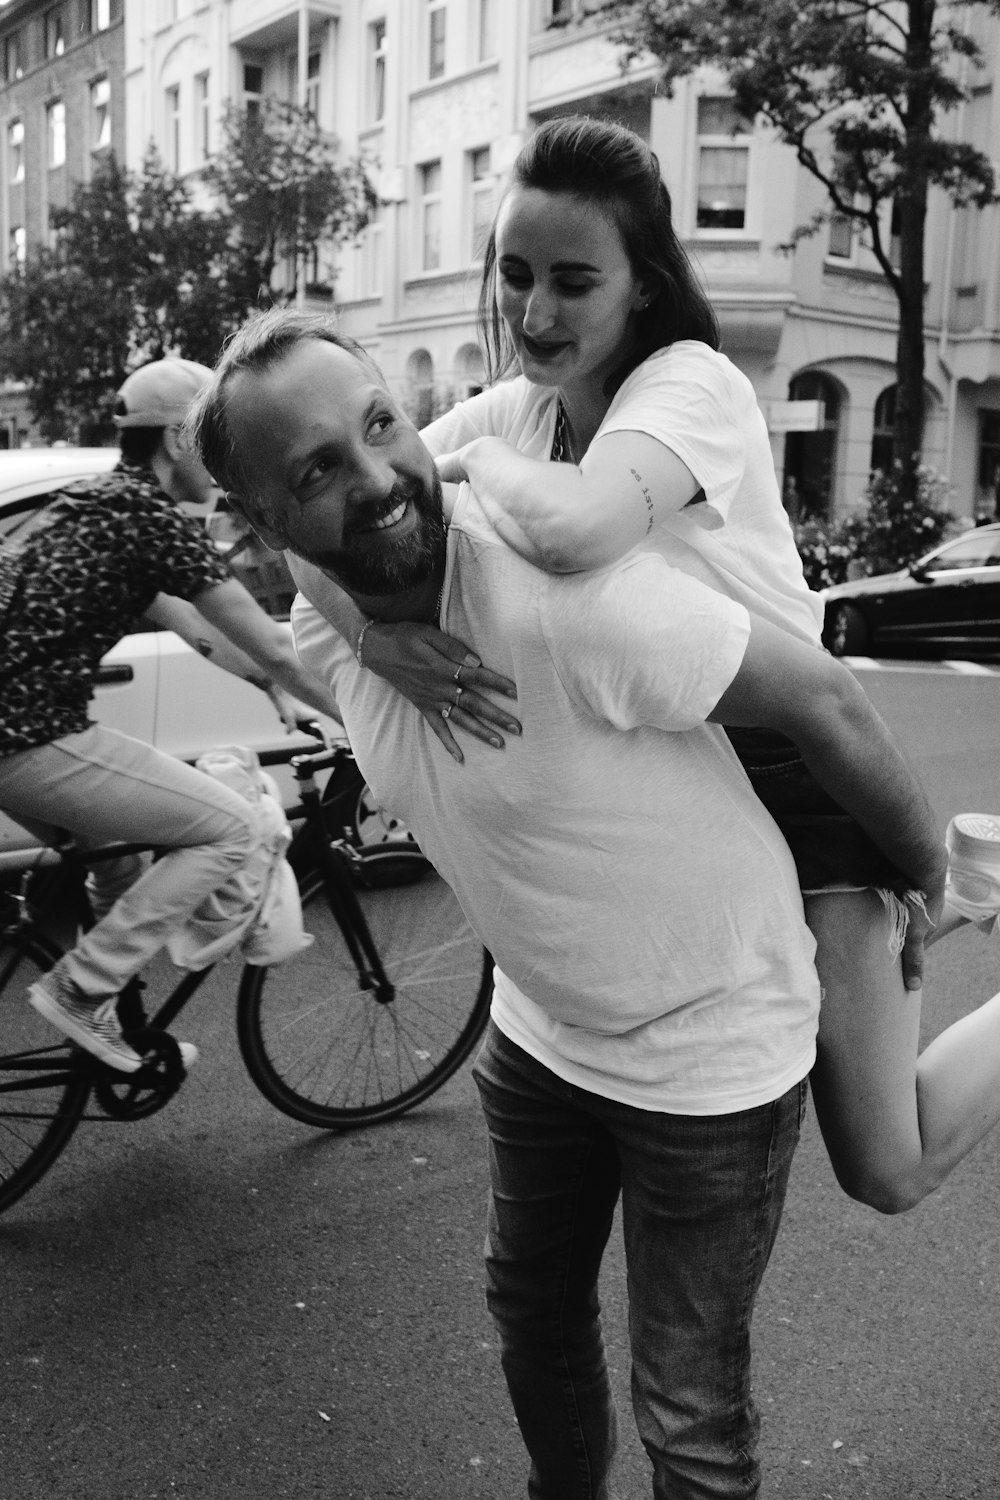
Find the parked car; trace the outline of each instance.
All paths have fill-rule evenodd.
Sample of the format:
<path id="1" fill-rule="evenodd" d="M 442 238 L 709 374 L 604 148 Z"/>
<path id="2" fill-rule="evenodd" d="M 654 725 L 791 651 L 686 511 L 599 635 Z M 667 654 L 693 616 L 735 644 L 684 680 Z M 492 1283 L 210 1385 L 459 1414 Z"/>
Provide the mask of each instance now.
<path id="1" fill-rule="evenodd" d="M 825 608 L 824 642 L 834 655 L 976 659 L 1000 659 L 1000 522 L 972 529 L 938 547 L 901 572 L 855 580 L 822 590 Z"/>
<path id="2" fill-rule="evenodd" d="M 249 745 L 260 753 L 289 748 L 315 748 L 315 740 L 287 734 L 270 700 L 258 689 L 210 663 L 172 632 L 150 628 L 124 638 L 103 660 L 91 712 L 98 721 L 191 761 L 208 749 L 227 742 Z M 14 542 L 39 521 L 51 496 L 63 486 L 110 470 L 118 460 L 118 449 L 57 447 L 0 451 L 0 544 Z M 287 620 L 295 589 L 282 557 L 267 550 L 232 513 L 222 510 L 208 520 L 210 534 L 230 561 L 232 570 L 273 618 Z M 0 813 L 0 871 L 21 867 L 38 849 L 26 832 Z M 326 727 L 333 732 L 339 727 L 331 719 Z M 287 790 L 291 779 L 279 776 Z"/>

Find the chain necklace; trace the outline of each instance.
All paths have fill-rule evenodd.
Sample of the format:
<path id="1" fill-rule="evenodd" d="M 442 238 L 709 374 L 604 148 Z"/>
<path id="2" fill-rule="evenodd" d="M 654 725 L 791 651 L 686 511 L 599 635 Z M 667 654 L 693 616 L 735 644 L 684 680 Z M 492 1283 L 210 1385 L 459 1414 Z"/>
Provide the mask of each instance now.
<path id="1" fill-rule="evenodd" d="M 561 398 L 557 398 L 557 410 L 555 426 L 550 458 L 551 462 L 573 462 L 569 440 L 568 419 Z"/>

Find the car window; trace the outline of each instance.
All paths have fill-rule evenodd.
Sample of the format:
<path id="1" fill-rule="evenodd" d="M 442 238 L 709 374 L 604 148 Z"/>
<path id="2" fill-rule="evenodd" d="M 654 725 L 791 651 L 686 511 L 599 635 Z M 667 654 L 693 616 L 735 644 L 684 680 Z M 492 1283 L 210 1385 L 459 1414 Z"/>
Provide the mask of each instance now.
<path id="1" fill-rule="evenodd" d="M 922 564 L 929 570 L 934 572 L 1000 565 L 1000 533 L 984 532 L 974 532 L 955 540 L 938 553 L 929 555 Z"/>

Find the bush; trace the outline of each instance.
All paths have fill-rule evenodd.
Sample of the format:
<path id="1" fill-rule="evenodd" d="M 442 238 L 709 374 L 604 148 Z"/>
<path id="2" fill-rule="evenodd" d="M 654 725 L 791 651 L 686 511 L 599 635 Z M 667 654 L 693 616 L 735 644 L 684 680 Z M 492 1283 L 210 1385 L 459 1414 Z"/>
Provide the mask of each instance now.
<path id="1" fill-rule="evenodd" d="M 809 587 L 815 590 L 846 581 L 849 576 L 868 576 L 901 570 L 943 541 L 954 525 L 954 518 L 944 503 L 950 492 L 945 478 L 924 464 L 918 469 L 915 493 L 911 498 L 904 493 L 899 465 L 888 471 L 875 471 L 859 506 L 850 516 L 834 522 L 811 520 L 795 524 L 793 530 Z"/>

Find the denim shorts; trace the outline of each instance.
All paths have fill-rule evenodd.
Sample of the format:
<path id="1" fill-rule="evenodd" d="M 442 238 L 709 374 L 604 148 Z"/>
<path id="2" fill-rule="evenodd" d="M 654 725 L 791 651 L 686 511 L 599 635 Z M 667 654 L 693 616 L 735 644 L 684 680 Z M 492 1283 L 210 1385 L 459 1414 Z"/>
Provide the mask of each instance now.
<path id="1" fill-rule="evenodd" d="M 911 884 L 856 823 L 816 782 L 792 741 L 770 730 L 730 728 L 726 731 L 760 801 L 764 804 L 785 837 L 796 864 L 802 893 L 813 894 L 826 890 L 853 890 L 873 888 L 904 896 Z"/>

